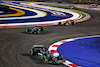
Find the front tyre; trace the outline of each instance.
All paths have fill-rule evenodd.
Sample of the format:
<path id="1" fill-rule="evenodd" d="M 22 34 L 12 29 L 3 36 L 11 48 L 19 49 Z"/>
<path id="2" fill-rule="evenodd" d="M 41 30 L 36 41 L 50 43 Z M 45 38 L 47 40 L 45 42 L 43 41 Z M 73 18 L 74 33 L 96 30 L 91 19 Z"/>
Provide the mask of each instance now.
<path id="1" fill-rule="evenodd" d="M 32 57 L 33 53 L 33 49 L 30 49 L 30 54 Z"/>
<path id="2" fill-rule="evenodd" d="M 43 60 L 46 64 L 47 60 L 46 57 L 47 56 L 43 55 Z"/>
<path id="3" fill-rule="evenodd" d="M 37 34 L 40 34 L 42 32 L 39 30 L 38 29 Z"/>

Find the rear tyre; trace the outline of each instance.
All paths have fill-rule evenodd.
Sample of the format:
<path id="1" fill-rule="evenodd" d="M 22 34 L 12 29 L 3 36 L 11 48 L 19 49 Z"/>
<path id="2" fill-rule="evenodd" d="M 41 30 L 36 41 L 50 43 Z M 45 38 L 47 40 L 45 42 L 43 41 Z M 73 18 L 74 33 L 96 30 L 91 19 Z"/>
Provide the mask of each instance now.
<path id="1" fill-rule="evenodd" d="M 28 29 L 26 29 L 26 33 L 30 34 L 30 30 Z"/>
<path id="2" fill-rule="evenodd" d="M 30 50 L 30 54 L 32 57 L 33 53 L 33 50 L 31 48 Z"/>
<path id="3" fill-rule="evenodd" d="M 42 26 L 41 28 L 41 32 L 45 31 L 44 30 Z"/>
<path id="4" fill-rule="evenodd" d="M 58 26 L 61 26 L 61 22 L 60 23 L 59 21 Z"/>

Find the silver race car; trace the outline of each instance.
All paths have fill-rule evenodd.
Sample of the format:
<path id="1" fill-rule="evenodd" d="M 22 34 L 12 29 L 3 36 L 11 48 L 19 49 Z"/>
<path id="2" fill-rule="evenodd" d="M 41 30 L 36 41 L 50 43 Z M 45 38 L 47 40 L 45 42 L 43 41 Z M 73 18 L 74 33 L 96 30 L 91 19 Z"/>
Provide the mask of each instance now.
<path id="1" fill-rule="evenodd" d="M 26 28 L 26 33 L 31 34 L 39 34 L 44 31 L 43 27 L 41 26 L 34 26 L 33 28 L 27 29 Z"/>
<path id="2" fill-rule="evenodd" d="M 60 55 L 56 57 L 55 58 L 54 53 L 50 53 L 47 49 L 46 47 L 45 49 L 43 45 L 33 45 L 33 47 L 34 48 L 30 49 L 30 53 L 31 57 L 32 55 L 36 56 L 41 59 L 46 63 L 57 64 L 61 64 L 65 62 L 65 60 L 62 55 Z"/>

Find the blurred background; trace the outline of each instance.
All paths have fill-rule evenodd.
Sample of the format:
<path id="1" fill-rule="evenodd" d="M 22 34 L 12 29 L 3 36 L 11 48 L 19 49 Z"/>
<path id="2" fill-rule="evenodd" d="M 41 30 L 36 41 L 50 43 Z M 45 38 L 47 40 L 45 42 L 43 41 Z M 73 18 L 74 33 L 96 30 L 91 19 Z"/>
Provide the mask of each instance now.
<path id="1" fill-rule="evenodd" d="M 100 0 L 1 0 L 4 1 L 27 1 L 40 2 L 51 2 L 64 3 L 68 3 L 81 4 L 100 4 Z"/>

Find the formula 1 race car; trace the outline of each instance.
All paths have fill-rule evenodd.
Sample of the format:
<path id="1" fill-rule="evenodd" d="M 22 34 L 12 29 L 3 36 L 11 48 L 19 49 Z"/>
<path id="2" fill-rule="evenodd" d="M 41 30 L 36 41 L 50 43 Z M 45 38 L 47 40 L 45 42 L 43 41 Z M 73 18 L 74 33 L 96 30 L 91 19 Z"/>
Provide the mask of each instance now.
<path id="1" fill-rule="evenodd" d="M 90 4 L 91 7 L 97 7 L 99 5 L 95 4 Z"/>
<path id="2" fill-rule="evenodd" d="M 69 9 L 75 9 L 75 7 L 71 4 L 70 6 L 69 4 Z"/>
<path id="3" fill-rule="evenodd" d="M 90 3 L 89 6 L 93 7 L 97 7 L 99 5 L 95 3 Z"/>
<path id="4" fill-rule="evenodd" d="M 33 47 L 34 48 L 30 49 L 30 55 L 32 55 L 36 56 L 41 59 L 46 63 L 57 64 L 61 64 L 65 62 L 65 60 L 62 55 L 60 55 L 56 57 L 53 55 L 55 53 L 50 53 L 47 49 L 42 46 L 44 45 L 33 45 Z"/>
<path id="5" fill-rule="evenodd" d="M 39 34 L 44 31 L 44 30 L 42 26 L 34 26 L 34 27 L 26 30 L 26 33 L 31 34 Z"/>
<path id="6" fill-rule="evenodd" d="M 74 20 L 68 20 L 64 22 L 60 22 L 59 21 L 58 26 L 63 26 L 74 25 L 75 24 Z"/>

